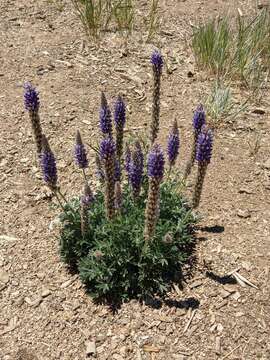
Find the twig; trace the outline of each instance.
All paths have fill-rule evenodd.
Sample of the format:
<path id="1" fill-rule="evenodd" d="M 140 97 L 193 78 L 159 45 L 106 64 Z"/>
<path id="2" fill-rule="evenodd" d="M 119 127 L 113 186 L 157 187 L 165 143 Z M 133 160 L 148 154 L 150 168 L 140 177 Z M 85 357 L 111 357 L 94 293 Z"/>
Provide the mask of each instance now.
<path id="1" fill-rule="evenodd" d="M 191 324 L 192 321 L 196 312 L 196 310 L 195 308 L 191 314 L 190 318 L 184 329 L 183 333 L 185 333 L 188 329 Z"/>
<path id="2" fill-rule="evenodd" d="M 246 287 L 246 283 L 240 279 L 241 278 L 237 276 L 240 275 L 236 272 L 235 272 L 232 274 L 240 286 L 245 287 Z"/>
<path id="3" fill-rule="evenodd" d="M 221 360 L 223 360 L 227 358 L 229 356 L 243 344 L 240 344 L 232 350 L 224 356 Z"/>
<path id="4" fill-rule="evenodd" d="M 242 267 L 239 267 L 235 269 L 228 273 L 226 274 L 229 276 L 233 275 L 234 273 L 239 271 L 241 268 Z"/>
<path id="5" fill-rule="evenodd" d="M 239 277 L 240 280 L 252 287 L 258 289 L 258 287 L 244 277 L 237 272 L 236 272 L 233 274 L 237 276 L 238 277 Z"/>

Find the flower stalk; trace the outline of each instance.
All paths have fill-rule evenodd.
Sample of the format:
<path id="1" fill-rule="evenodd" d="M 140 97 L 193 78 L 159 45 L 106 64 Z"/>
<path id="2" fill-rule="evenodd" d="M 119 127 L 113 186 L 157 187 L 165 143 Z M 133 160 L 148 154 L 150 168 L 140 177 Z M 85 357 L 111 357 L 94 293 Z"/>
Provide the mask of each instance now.
<path id="1" fill-rule="evenodd" d="M 30 84 L 32 83 L 25 83 L 24 88 L 24 101 L 25 109 L 28 111 L 30 120 L 31 121 L 32 129 L 35 141 L 38 158 L 40 158 L 40 157 L 42 150 L 42 130 L 40 122 L 39 109 L 40 102 L 39 100 L 39 96 L 37 90 Z"/>
<path id="2" fill-rule="evenodd" d="M 128 162 L 128 166 L 126 166 L 128 172 L 128 176 L 130 187 L 131 185 L 134 200 L 136 201 L 139 197 L 141 190 L 143 175 L 144 159 L 142 150 L 139 141 L 136 141 L 134 145 L 134 149 L 131 155 L 131 153 L 130 152 L 130 157 Z"/>
<path id="3" fill-rule="evenodd" d="M 116 148 L 114 143 L 111 138 L 106 138 L 101 141 L 100 147 L 100 155 L 102 160 L 104 164 L 105 172 L 105 201 L 106 215 L 109 221 L 114 217 L 115 213 L 115 156 Z"/>
<path id="4" fill-rule="evenodd" d="M 115 104 L 114 113 L 114 119 L 116 131 L 116 154 L 119 162 L 121 161 L 123 150 L 123 140 L 124 128 L 126 120 L 126 111 L 125 104 L 121 96 L 118 96 L 117 100 Z"/>
<path id="5" fill-rule="evenodd" d="M 85 184 L 83 193 L 80 200 L 80 208 L 81 228 L 81 233 L 84 238 L 89 226 L 89 220 L 88 211 L 94 199 L 93 194 L 87 182 Z"/>
<path id="6" fill-rule="evenodd" d="M 169 174 L 167 175 L 170 175 L 171 169 L 175 164 L 175 162 L 179 153 L 180 142 L 178 125 L 176 120 L 174 120 L 172 130 L 171 130 L 168 138 L 167 147 L 167 153 L 169 165 Z"/>
<path id="7" fill-rule="evenodd" d="M 192 203 L 194 209 L 198 207 L 199 205 L 202 191 L 207 168 L 210 162 L 212 154 L 213 140 L 213 136 L 212 131 L 205 126 L 204 125 L 198 137 L 197 143 L 196 154 L 196 159 L 198 163 L 198 168 L 195 186 Z"/>
<path id="8" fill-rule="evenodd" d="M 162 180 L 164 173 L 164 166 L 165 162 L 163 152 L 159 145 L 154 145 L 148 156 L 148 170 L 149 184 L 147 204 L 145 214 L 145 223 L 144 236 L 146 241 L 148 241 L 154 236 L 156 224 L 158 220 L 159 214 L 159 206 L 160 188 L 160 184 Z"/>
<path id="9" fill-rule="evenodd" d="M 163 63 L 163 59 L 159 51 L 154 51 L 151 57 L 151 60 L 153 72 L 153 77 L 154 81 L 153 92 L 152 115 L 152 119 L 150 127 L 150 141 L 151 145 L 153 145 L 157 137 L 159 129 L 160 106 L 160 88 L 161 78 Z"/>
<path id="10" fill-rule="evenodd" d="M 88 162 L 86 150 L 84 145 L 82 141 L 81 135 L 79 131 L 80 130 L 77 130 L 76 137 L 76 141 L 74 149 L 74 157 L 76 165 L 83 171 L 84 177 L 86 177 L 85 170 L 88 166 Z"/>
<path id="11" fill-rule="evenodd" d="M 194 113 L 193 120 L 193 140 L 190 159 L 187 163 L 183 178 L 185 181 L 190 174 L 196 158 L 197 144 L 198 137 L 201 131 L 201 129 L 206 122 L 206 118 L 204 109 L 202 105 L 203 104 L 199 104 Z"/>
<path id="12" fill-rule="evenodd" d="M 104 93 L 102 91 L 101 95 L 101 99 L 100 116 L 99 121 L 100 129 L 104 137 L 108 137 L 106 136 L 112 137 L 112 125 L 111 112 L 106 98 Z"/>

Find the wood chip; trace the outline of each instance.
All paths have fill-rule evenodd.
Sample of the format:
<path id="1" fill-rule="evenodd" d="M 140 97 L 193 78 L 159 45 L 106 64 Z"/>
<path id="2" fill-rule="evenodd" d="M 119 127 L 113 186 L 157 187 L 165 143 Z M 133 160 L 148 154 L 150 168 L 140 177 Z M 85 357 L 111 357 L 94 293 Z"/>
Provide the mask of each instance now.
<path id="1" fill-rule="evenodd" d="M 156 353 L 160 352 L 160 348 L 156 346 L 152 345 L 149 345 L 147 344 L 143 346 L 143 350 L 146 352 L 151 352 L 149 353 L 153 352 Z"/>
<path id="2" fill-rule="evenodd" d="M 221 353 L 221 338 L 218 336 L 217 335 L 215 342 L 215 351 L 217 355 L 220 355 Z"/>
<path id="3" fill-rule="evenodd" d="M 202 285 L 203 285 L 203 281 L 199 280 L 195 281 L 190 285 L 190 287 L 191 289 L 196 288 Z"/>
<path id="4" fill-rule="evenodd" d="M 38 296 L 38 297 L 32 300 L 28 297 L 25 298 L 25 302 L 29 305 L 33 307 L 35 307 L 39 306 L 42 301 L 42 297 L 40 296 Z"/>
<path id="5" fill-rule="evenodd" d="M 235 276 L 244 283 L 256 289 L 258 289 L 258 287 L 254 284 L 248 280 L 243 276 L 237 272 L 235 272 L 234 275 Z"/>
<path id="6" fill-rule="evenodd" d="M 220 309 L 221 308 L 228 304 L 228 302 L 226 299 L 222 301 L 216 305 L 216 309 Z"/>
<path id="7" fill-rule="evenodd" d="M 246 287 L 245 281 L 244 283 L 237 275 L 237 273 L 233 273 L 233 275 L 236 280 L 240 286 L 245 287 Z"/>
<path id="8" fill-rule="evenodd" d="M 87 357 L 89 355 L 96 356 L 96 345 L 95 341 L 86 341 L 85 343 L 86 349 L 86 353 Z"/>
<path id="9" fill-rule="evenodd" d="M 6 271 L 2 270 L 0 270 L 0 283 L 7 284 L 9 281 L 9 275 Z"/>
<path id="10" fill-rule="evenodd" d="M 10 319 L 8 325 L 3 329 L 4 330 L 0 332 L 0 336 L 12 331 L 17 327 L 18 318 L 16 316 Z"/>
<path id="11" fill-rule="evenodd" d="M 191 324 L 196 312 L 196 309 L 194 309 L 191 314 L 189 319 L 183 331 L 184 334 L 186 331 L 187 331 Z"/>

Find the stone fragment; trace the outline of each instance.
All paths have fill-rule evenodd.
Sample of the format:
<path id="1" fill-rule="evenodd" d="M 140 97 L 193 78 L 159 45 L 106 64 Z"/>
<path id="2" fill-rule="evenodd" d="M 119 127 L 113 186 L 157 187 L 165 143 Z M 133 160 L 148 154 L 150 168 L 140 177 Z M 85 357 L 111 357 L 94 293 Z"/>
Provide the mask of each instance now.
<path id="1" fill-rule="evenodd" d="M 96 345 L 95 341 L 87 341 L 85 342 L 86 350 L 86 355 L 88 356 L 90 355 L 95 357 L 96 355 Z"/>
<path id="2" fill-rule="evenodd" d="M 0 283 L 7 284 L 9 281 L 9 275 L 6 271 L 2 270 L 0 270 Z"/>
<path id="3" fill-rule="evenodd" d="M 48 297 L 51 293 L 51 291 L 49 289 L 45 288 L 42 290 L 41 296 L 44 298 Z"/>
<path id="4" fill-rule="evenodd" d="M 38 298 L 32 299 L 31 299 L 28 297 L 25 298 L 25 302 L 29 305 L 33 307 L 35 307 L 39 306 L 42 301 L 42 297 L 40 296 L 36 297 Z"/>

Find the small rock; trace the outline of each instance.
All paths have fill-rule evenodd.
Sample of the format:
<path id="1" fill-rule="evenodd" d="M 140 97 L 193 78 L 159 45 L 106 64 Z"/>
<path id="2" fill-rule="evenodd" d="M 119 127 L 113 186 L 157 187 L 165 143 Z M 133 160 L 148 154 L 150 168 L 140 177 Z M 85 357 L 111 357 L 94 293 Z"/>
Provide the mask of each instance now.
<path id="1" fill-rule="evenodd" d="M 237 301 L 241 296 L 241 295 L 238 291 L 236 292 L 232 295 L 232 298 Z"/>
<path id="2" fill-rule="evenodd" d="M 95 357 L 96 355 L 96 345 L 95 341 L 87 341 L 85 342 L 86 350 L 86 354 L 87 356 L 91 355 Z"/>
<path id="3" fill-rule="evenodd" d="M 222 333 L 223 329 L 223 328 L 222 324 L 218 323 L 220 324 L 217 324 L 217 331 L 220 335 Z"/>
<path id="4" fill-rule="evenodd" d="M 75 279 L 70 279 L 68 280 L 63 283 L 62 283 L 60 287 L 63 289 L 69 287 L 67 286 L 71 285 L 74 280 Z"/>
<path id="5" fill-rule="evenodd" d="M 239 189 L 239 193 L 252 194 L 253 194 L 253 191 L 247 187 L 242 187 Z"/>
<path id="6" fill-rule="evenodd" d="M 263 165 L 262 163 L 262 167 L 268 170 L 270 170 L 270 157 Z"/>
<path id="7" fill-rule="evenodd" d="M 225 284 L 223 287 L 226 291 L 232 293 L 236 292 L 236 290 L 235 285 Z"/>
<path id="8" fill-rule="evenodd" d="M 256 114 L 263 115 L 264 115 L 266 111 L 263 109 L 259 108 L 255 108 L 255 110 L 254 108 L 252 112 Z"/>
<path id="9" fill-rule="evenodd" d="M 38 296 L 38 297 L 32 300 L 31 299 L 27 297 L 25 298 L 25 302 L 29 305 L 33 307 L 35 307 L 39 306 L 42 301 L 42 297 L 40 296 Z"/>
<path id="10" fill-rule="evenodd" d="M 245 270 L 250 271 L 252 267 L 252 264 L 251 263 L 247 261 L 243 261 L 242 264 L 242 266 Z"/>
<path id="11" fill-rule="evenodd" d="M 230 296 L 231 294 L 232 293 L 223 289 L 221 289 L 220 292 L 220 294 L 222 297 L 224 299 Z"/>
<path id="12" fill-rule="evenodd" d="M 45 288 L 45 290 L 44 288 L 41 294 L 42 298 L 44 298 L 48 297 L 51 293 L 51 291 L 50 290 Z"/>
<path id="13" fill-rule="evenodd" d="M 6 272 L 2 270 L 0 270 L 0 283 L 7 284 L 9 281 L 9 274 Z"/>
<path id="14" fill-rule="evenodd" d="M 250 212 L 248 212 L 250 211 L 246 209 L 244 210 L 239 209 L 237 213 L 237 217 L 238 216 L 241 218 L 250 218 L 251 216 Z"/>

